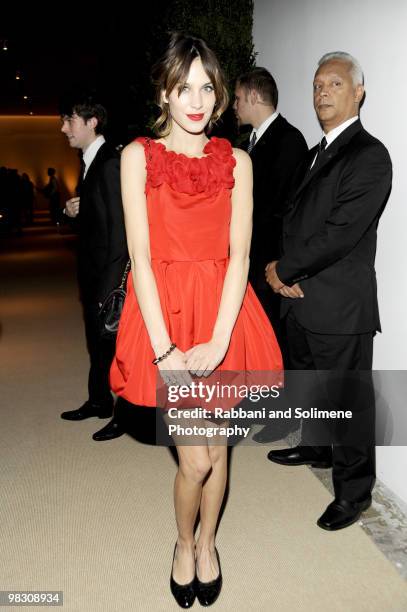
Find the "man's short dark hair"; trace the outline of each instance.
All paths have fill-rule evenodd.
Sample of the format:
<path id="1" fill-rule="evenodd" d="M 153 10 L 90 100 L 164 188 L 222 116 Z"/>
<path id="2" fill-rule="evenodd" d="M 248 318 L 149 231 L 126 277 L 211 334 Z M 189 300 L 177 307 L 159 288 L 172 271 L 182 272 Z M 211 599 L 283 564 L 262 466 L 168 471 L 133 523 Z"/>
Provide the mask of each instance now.
<path id="1" fill-rule="evenodd" d="M 267 69 L 261 67 L 257 67 L 249 72 L 243 74 L 238 77 L 236 81 L 237 86 L 244 88 L 247 92 L 253 90 L 259 93 L 262 97 L 263 101 L 271 105 L 276 109 L 278 102 L 278 89 L 275 81 L 273 77 Z"/>
<path id="2" fill-rule="evenodd" d="M 98 122 L 95 131 L 96 134 L 100 134 L 104 133 L 107 123 L 107 112 L 96 92 L 92 91 L 71 91 L 64 94 L 60 100 L 59 111 L 61 118 L 65 116 L 70 117 L 75 114 L 82 118 L 86 122 L 95 116 Z"/>

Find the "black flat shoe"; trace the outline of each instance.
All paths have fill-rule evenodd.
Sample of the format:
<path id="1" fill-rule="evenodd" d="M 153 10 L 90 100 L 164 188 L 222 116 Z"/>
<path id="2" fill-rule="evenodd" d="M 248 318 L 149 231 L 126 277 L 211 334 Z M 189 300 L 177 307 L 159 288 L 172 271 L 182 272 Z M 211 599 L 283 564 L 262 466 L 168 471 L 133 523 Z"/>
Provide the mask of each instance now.
<path id="1" fill-rule="evenodd" d="M 64 412 L 60 415 L 62 419 L 76 421 L 81 420 L 92 417 L 107 418 L 112 417 L 113 411 L 113 403 L 105 405 L 93 404 L 88 400 L 78 409 Z"/>
<path id="2" fill-rule="evenodd" d="M 93 440 L 97 441 L 101 441 L 110 440 L 122 436 L 125 432 L 117 421 L 113 418 L 111 421 L 101 429 L 92 435 Z"/>
<path id="3" fill-rule="evenodd" d="M 283 465 L 293 466 L 304 465 L 309 465 L 318 468 L 327 468 L 332 467 L 332 459 L 328 456 L 318 455 L 311 447 L 303 446 L 297 446 L 297 447 L 272 451 L 268 453 L 267 458 L 271 461 Z"/>
<path id="4" fill-rule="evenodd" d="M 333 531 L 345 528 L 353 524 L 358 521 L 363 511 L 371 507 L 372 499 L 370 495 L 368 498 L 360 502 L 352 502 L 342 499 L 335 499 L 327 508 L 318 520 L 317 525 L 321 528 L 329 531 Z"/>
<path id="5" fill-rule="evenodd" d="M 196 597 L 195 586 L 196 577 L 195 575 L 191 582 L 184 585 L 181 585 L 176 582 L 173 577 L 172 571 L 171 569 L 170 583 L 170 587 L 172 594 L 180 607 L 184 608 L 188 608 L 192 607 Z M 174 561 L 177 545 L 176 543 L 174 550 L 173 561 Z"/>
<path id="6" fill-rule="evenodd" d="M 207 606 L 211 605 L 215 602 L 218 597 L 221 590 L 222 584 L 222 575 L 220 561 L 218 552 L 215 546 L 215 552 L 217 557 L 219 568 L 219 574 L 217 578 L 209 582 L 201 582 L 196 575 L 196 595 L 199 601 L 202 606 Z"/>

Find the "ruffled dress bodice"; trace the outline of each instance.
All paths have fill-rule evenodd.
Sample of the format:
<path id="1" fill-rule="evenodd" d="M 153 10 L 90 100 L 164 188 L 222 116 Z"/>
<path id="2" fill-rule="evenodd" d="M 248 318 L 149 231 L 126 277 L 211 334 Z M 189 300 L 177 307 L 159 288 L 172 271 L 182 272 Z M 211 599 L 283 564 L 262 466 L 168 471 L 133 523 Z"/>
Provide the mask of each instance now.
<path id="1" fill-rule="evenodd" d="M 224 259 L 228 257 L 231 210 L 231 191 L 234 185 L 233 169 L 236 163 L 230 143 L 226 139 L 213 138 L 205 145 L 203 157 L 193 158 L 167 150 L 164 145 L 148 138 L 140 138 L 136 140 L 145 146 L 147 178 L 146 183 L 147 209 L 150 228 L 150 247 L 152 259 L 181 261 Z"/>
<path id="2" fill-rule="evenodd" d="M 145 137 L 140 137 L 135 141 L 142 143 L 146 150 L 146 167 L 147 171 L 146 192 L 165 183 L 169 185 L 173 190 L 190 195 L 205 193 L 208 197 L 217 193 L 223 188 L 233 189 L 234 183 L 233 170 L 236 164 L 231 145 L 226 139 L 214 137 L 208 141 L 203 150 L 204 155 L 200 157 L 189 157 L 183 154 L 167 150 L 164 144 Z"/>

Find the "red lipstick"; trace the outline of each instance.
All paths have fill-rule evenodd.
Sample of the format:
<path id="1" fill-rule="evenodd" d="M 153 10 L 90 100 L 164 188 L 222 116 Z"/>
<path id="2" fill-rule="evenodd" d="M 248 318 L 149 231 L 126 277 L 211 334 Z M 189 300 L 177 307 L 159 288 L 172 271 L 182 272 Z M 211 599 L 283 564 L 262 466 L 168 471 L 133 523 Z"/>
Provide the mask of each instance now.
<path id="1" fill-rule="evenodd" d="M 204 115 L 204 113 L 200 113 L 202 114 L 187 114 L 188 118 L 194 121 L 201 121 L 203 119 Z"/>

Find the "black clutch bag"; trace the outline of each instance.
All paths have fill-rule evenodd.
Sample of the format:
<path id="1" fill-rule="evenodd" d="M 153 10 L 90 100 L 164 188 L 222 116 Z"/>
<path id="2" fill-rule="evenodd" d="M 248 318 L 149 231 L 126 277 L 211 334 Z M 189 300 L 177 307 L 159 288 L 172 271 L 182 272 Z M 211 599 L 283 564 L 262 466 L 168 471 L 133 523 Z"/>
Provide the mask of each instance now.
<path id="1" fill-rule="evenodd" d="M 126 295 L 125 283 L 131 266 L 131 261 L 129 260 L 126 265 L 120 286 L 109 293 L 100 307 L 99 313 L 100 329 L 100 333 L 103 338 L 110 339 L 114 339 L 116 336 L 123 307 Z"/>

